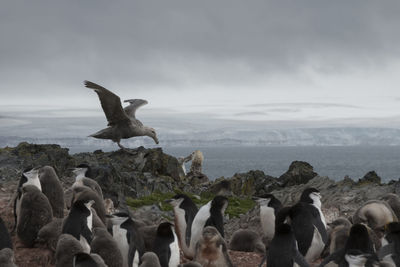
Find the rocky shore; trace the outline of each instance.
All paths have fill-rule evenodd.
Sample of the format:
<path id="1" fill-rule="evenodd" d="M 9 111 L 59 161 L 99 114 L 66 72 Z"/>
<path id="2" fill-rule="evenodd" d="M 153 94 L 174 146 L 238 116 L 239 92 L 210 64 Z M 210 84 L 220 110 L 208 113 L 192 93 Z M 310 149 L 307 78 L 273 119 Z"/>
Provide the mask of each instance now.
<path id="1" fill-rule="evenodd" d="M 200 201 L 217 194 L 229 196 L 231 206 L 246 209 L 236 209 L 227 214 L 225 220 L 225 228 L 227 242 L 235 229 L 251 229 L 261 233 L 259 217 L 259 210 L 250 197 L 272 192 L 285 205 L 293 204 L 298 200 L 301 193 L 306 187 L 314 187 L 320 190 L 322 197 L 322 205 L 324 213 L 328 222 L 340 216 L 349 216 L 363 203 L 371 199 L 378 199 L 386 193 L 400 193 L 400 181 L 392 181 L 388 183 L 382 183 L 379 175 L 372 171 L 357 181 L 347 178 L 337 182 L 326 177 L 322 177 L 315 173 L 312 166 L 306 162 L 296 161 L 290 165 L 287 172 L 278 177 L 272 177 L 261 171 L 253 170 L 246 173 L 240 173 L 228 178 L 221 177 L 213 181 L 207 181 L 206 175 L 197 173 L 190 173 L 186 177 L 177 158 L 163 153 L 162 148 L 148 149 L 141 147 L 133 149 L 129 153 L 120 150 L 112 152 L 96 151 L 92 153 L 82 153 L 70 155 L 67 148 L 63 148 L 58 145 L 40 145 L 25 143 L 21 143 L 16 147 L 0 148 L 0 213 L 10 230 L 12 222 L 12 207 L 10 203 L 11 197 L 14 192 L 22 171 L 31 166 L 43 166 L 48 165 L 54 167 L 65 189 L 72 185 L 73 179 L 69 169 L 82 163 L 86 163 L 93 167 L 93 176 L 101 186 L 105 197 L 112 199 L 116 207 L 124 207 L 130 203 L 129 199 L 135 200 L 148 198 L 153 200 L 179 192 L 185 192 L 191 194 Z M 136 206 L 132 211 L 133 215 L 154 224 L 166 218 L 172 218 L 172 211 L 164 206 L 161 201 L 146 202 L 140 207 Z M 22 266 L 51 266 L 51 252 L 32 253 L 32 257 L 37 259 L 29 258 L 30 251 L 19 250 L 17 243 L 16 250 L 17 265 Z M 252 254 L 236 254 L 232 252 L 234 263 L 253 259 L 259 263 L 260 256 Z M 150 198 L 156 195 L 159 198 Z M 15 235 L 13 240 L 17 242 Z"/>

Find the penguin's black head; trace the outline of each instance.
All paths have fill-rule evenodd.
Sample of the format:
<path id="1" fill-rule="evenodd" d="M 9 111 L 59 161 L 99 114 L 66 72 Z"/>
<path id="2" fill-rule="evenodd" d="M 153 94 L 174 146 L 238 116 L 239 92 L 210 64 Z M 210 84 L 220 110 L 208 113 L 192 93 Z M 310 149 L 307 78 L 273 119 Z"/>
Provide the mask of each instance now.
<path id="1" fill-rule="evenodd" d="M 345 246 L 345 252 L 358 250 L 362 252 L 363 253 L 374 253 L 374 249 L 373 246 L 368 230 L 366 226 L 362 224 L 355 224 L 351 227 L 349 236 Z"/>
<path id="2" fill-rule="evenodd" d="M 25 181 L 28 179 L 38 176 L 39 172 L 40 166 L 34 168 L 33 167 L 29 167 L 27 168 L 23 171 L 21 179 Z"/>
<path id="3" fill-rule="evenodd" d="M 321 197 L 319 190 L 318 190 L 315 188 L 308 188 L 303 191 L 301 196 L 300 198 L 300 202 L 302 202 L 311 204 L 315 203 L 316 199 L 320 199 Z"/>
<path id="4" fill-rule="evenodd" d="M 164 223 L 160 223 L 157 229 L 157 236 L 168 237 L 173 236 L 173 232 L 172 231 L 173 224 L 172 224 L 168 222 L 162 222 Z"/>
<path id="5" fill-rule="evenodd" d="M 91 167 L 86 163 L 82 163 L 80 164 L 75 168 L 78 169 L 84 169 L 85 171 L 85 177 L 91 177 Z"/>
<path id="6" fill-rule="evenodd" d="M 223 196 L 215 196 L 211 203 L 211 210 L 217 210 L 221 212 L 222 213 L 224 213 L 226 208 L 227 208 L 228 204 L 228 198 L 227 198 Z"/>
<path id="7" fill-rule="evenodd" d="M 94 204 L 94 200 L 82 199 L 84 200 L 78 200 L 73 203 L 73 208 L 76 209 L 80 210 L 85 213 L 90 212 L 90 209 L 93 204 Z"/>
<path id="8" fill-rule="evenodd" d="M 276 200 L 277 200 L 273 195 L 268 193 L 269 194 L 264 194 L 257 197 L 253 197 L 253 201 L 254 200 L 261 206 L 270 206 L 270 203 L 275 201 Z"/>
<path id="9" fill-rule="evenodd" d="M 188 201 L 188 199 L 190 199 L 187 195 L 183 194 L 178 194 L 169 199 L 165 200 L 165 202 L 173 206 L 174 207 L 180 207 L 181 205 L 184 201 Z"/>
<path id="10" fill-rule="evenodd" d="M 112 216 L 119 217 L 130 217 L 130 216 L 127 212 L 123 211 L 115 213 L 113 213 Z"/>

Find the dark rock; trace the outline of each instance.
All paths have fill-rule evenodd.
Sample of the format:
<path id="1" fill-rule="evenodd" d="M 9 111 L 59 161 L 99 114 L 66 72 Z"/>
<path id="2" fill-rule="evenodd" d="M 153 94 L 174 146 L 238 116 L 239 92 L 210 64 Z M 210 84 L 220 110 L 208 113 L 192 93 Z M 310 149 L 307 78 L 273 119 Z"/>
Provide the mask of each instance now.
<path id="1" fill-rule="evenodd" d="M 311 180 L 313 178 L 318 175 L 318 174 L 314 172 L 313 168 L 309 163 L 301 161 L 295 161 L 293 162 L 292 162 L 287 172 L 286 173 L 279 177 L 279 182 L 280 180 L 282 186 L 290 186 L 295 185 L 304 184 Z"/>
<path id="2" fill-rule="evenodd" d="M 381 177 L 377 175 L 378 174 L 374 171 L 371 171 L 367 173 L 363 178 L 359 179 L 358 184 L 368 184 L 366 183 L 379 184 L 377 185 L 381 184 Z"/>
<path id="3" fill-rule="evenodd" d="M 210 189 L 213 192 L 220 190 L 223 184 L 226 188 L 228 183 L 230 190 L 233 194 L 238 196 L 243 195 L 251 196 L 257 194 L 261 194 L 266 193 L 280 186 L 276 178 L 266 175 L 263 171 L 257 170 L 253 171 L 253 170 L 246 173 L 237 173 L 231 178 L 226 179 L 222 178 L 216 180 L 213 185 L 211 185 Z M 222 184 L 223 180 L 228 181 L 223 183 Z"/>
<path id="4" fill-rule="evenodd" d="M 186 177 L 190 185 L 194 186 L 207 182 L 209 182 L 209 178 L 204 174 L 200 172 L 195 172 L 189 171 L 191 172 L 187 173 Z"/>

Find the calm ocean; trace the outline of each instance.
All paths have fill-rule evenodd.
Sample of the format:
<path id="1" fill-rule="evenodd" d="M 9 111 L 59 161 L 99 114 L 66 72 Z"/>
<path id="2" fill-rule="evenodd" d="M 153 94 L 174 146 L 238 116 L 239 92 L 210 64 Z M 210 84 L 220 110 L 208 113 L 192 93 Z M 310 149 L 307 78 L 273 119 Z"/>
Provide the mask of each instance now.
<path id="1" fill-rule="evenodd" d="M 250 170 L 263 170 L 266 174 L 277 177 L 284 173 L 288 168 L 291 162 L 297 160 L 305 161 L 311 164 L 319 175 L 323 176 L 327 176 L 335 180 L 341 180 L 346 174 L 354 179 L 362 178 L 368 171 L 375 170 L 384 181 L 396 180 L 400 178 L 400 147 L 396 146 L 388 147 L 373 146 L 369 147 L 338 147 L 322 146 L 318 147 L 199 147 L 163 147 L 164 152 L 176 156 L 188 156 L 193 150 L 198 149 L 202 151 L 204 156 L 203 172 L 208 175 L 211 180 L 222 176 L 229 177 L 238 172 L 246 172 Z M 190 164 L 185 168 L 190 169 Z"/>

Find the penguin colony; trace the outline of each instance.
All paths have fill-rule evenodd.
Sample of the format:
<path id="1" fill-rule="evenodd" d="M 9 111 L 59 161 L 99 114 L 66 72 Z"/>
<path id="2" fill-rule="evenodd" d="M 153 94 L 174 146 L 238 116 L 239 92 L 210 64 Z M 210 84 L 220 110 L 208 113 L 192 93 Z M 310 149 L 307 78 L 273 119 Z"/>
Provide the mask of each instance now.
<path id="1" fill-rule="evenodd" d="M 156 226 L 148 226 L 132 218 L 127 210 L 118 210 L 111 214 L 107 213 L 103 193 L 99 184 L 89 176 L 90 166 L 83 164 L 71 170 L 76 179 L 71 188 L 72 195 L 69 205 L 65 201 L 59 178 L 53 168 L 48 166 L 24 170 L 15 195 L 14 205 L 16 234 L 24 247 L 32 247 L 40 243 L 54 252 L 56 267 L 77 266 L 98 266 L 119 267 L 144 266 L 159 267 L 194 266 L 233 266 L 227 248 L 235 251 L 256 252 L 264 256 L 259 266 L 277 267 L 312 266 L 319 261 L 321 266 L 347 266 L 351 267 L 376 266 L 400 266 L 400 223 L 398 217 L 400 198 L 394 194 L 387 194 L 380 200 L 372 200 L 365 203 L 349 218 L 339 218 L 327 225 L 322 209 L 321 195 L 316 188 L 308 188 L 303 191 L 297 203 L 291 206 L 284 206 L 272 193 L 252 198 L 260 205 L 260 224 L 263 235 L 248 229 L 238 229 L 233 234 L 229 243 L 224 239 L 224 214 L 228 204 L 228 198 L 218 195 L 199 209 L 191 198 L 184 194 L 178 194 L 165 202 L 172 205 L 174 213 L 173 223 L 165 221 Z M 0 266 L 15 266 L 11 236 L 0 217 Z M 185 258 L 181 260 L 181 252 Z"/>

